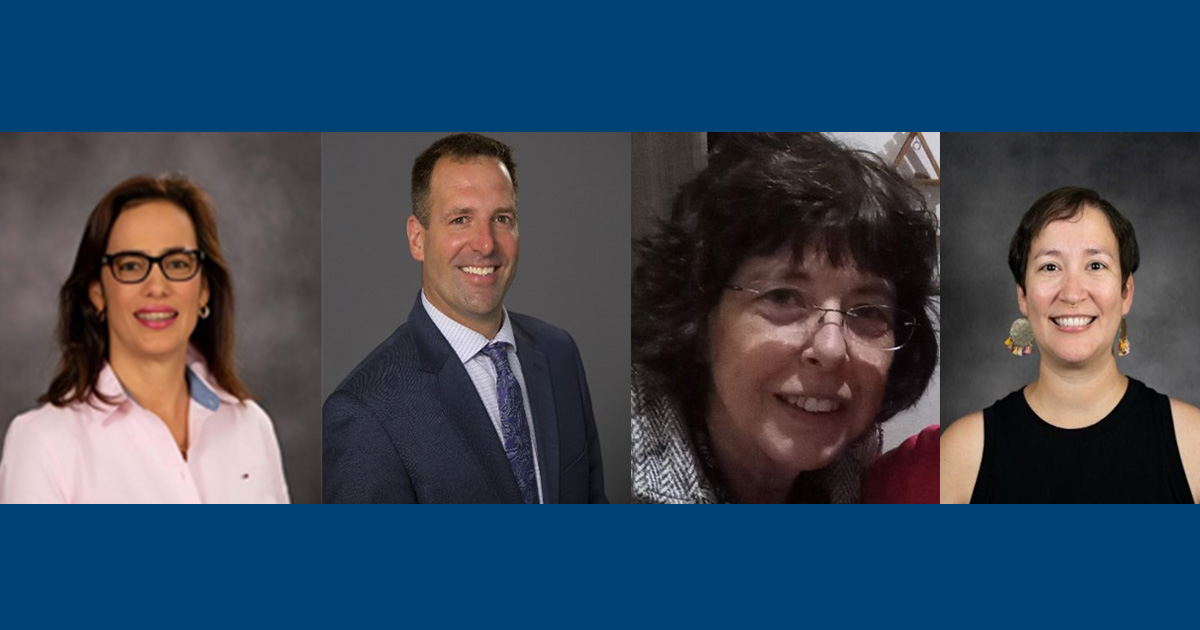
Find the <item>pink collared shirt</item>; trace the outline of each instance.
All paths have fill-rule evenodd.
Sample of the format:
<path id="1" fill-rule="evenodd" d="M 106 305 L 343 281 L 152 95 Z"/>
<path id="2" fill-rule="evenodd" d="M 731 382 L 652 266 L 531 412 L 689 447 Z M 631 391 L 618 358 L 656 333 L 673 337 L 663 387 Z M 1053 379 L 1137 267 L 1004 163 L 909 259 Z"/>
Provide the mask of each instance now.
<path id="1" fill-rule="evenodd" d="M 115 401 L 113 405 L 76 403 L 63 408 L 46 405 L 17 417 L 9 427 L 0 464 L 0 503 L 287 503 L 289 499 L 278 443 L 269 416 L 252 400 L 243 404 L 216 385 L 203 360 L 193 350 L 188 357 L 189 390 L 188 455 L 185 460 L 168 428 L 159 418 L 139 405 L 126 394 L 111 367 L 106 365 L 95 388 Z"/>

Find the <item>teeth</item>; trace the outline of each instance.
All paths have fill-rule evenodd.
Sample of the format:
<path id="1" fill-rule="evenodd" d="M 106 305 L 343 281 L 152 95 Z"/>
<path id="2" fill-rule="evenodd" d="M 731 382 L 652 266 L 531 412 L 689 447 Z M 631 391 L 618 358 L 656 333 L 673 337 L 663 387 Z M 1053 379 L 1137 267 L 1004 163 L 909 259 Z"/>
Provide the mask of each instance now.
<path id="1" fill-rule="evenodd" d="M 1060 317 L 1052 319 L 1056 324 L 1056 325 L 1064 327 L 1081 327 L 1090 323 L 1095 318 L 1089 317 Z"/>
<path id="2" fill-rule="evenodd" d="M 799 396 L 788 396 L 784 398 L 791 404 L 813 413 L 824 413 L 836 411 L 840 408 L 840 402 L 833 399 L 822 399 Z"/>
<path id="3" fill-rule="evenodd" d="M 163 311 L 161 312 L 137 313 L 135 316 L 139 319 L 149 321 L 161 321 L 169 319 L 177 314 L 173 312 Z"/>
<path id="4" fill-rule="evenodd" d="M 465 266 L 460 268 L 467 273 L 474 275 L 483 276 L 491 275 L 494 271 L 496 267 L 489 266 L 485 267 L 473 266 Z"/>

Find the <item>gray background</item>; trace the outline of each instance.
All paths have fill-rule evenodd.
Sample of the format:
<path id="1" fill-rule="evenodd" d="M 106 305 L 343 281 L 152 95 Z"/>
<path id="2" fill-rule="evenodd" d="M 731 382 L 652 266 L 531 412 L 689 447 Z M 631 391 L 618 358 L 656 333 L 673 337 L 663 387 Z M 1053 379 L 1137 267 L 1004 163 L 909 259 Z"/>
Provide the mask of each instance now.
<path id="1" fill-rule="evenodd" d="M 519 180 L 520 260 L 517 274 L 504 303 L 510 310 L 535 316 L 568 331 L 576 340 L 584 362 L 602 444 L 607 496 L 613 503 L 630 501 L 629 369 L 630 275 L 630 142 L 628 133 L 592 134 L 485 133 L 512 146 Z M 406 320 L 421 286 L 421 266 L 409 255 L 405 227 L 410 212 L 410 177 L 413 161 L 427 146 L 449 133 L 327 133 L 323 135 L 323 240 L 322 399 L 326 398 L 351 369 Z"/>
<path id="2" fill-rule="evenodd" d="M 673 133 L 650 132 L 632 134 L 633 185 L 633 234 L 635 238 L 647 233 L 656 218 L 669 216 L 672 201 L 679 187 L 691 179 L 706 166 L 708 145 L 705 132 Z M 940 368 L 934 374 L 924 395 L 914 407 L 898 414 L 884 423 L 884 449 L 891 449 L 929 425 L 938 423 L 939 414 Z M 829 132 L 825 134 L 853 149 L 873 151 L 890 164 L 899 152 L 907 132 L 883 133 Z M 937 187 L 920 187 L 931 210 L 937 210 L 940 192 Z M 925 132 L 925 138 L 936 148 L 937 132 Z M 907 164 L 901 164 L 900 171 L 909 176 L 914 169 Z"/>
<path id="3" fill-rule="evenodd" d="M 320 402 L 317 389 L 320 361 L 320 134 L 0 134 L 0 431 L 4 431 L 14 416 L 36 406 L 36 398 L 47 390 L 59 354 L 55 337 L 59 288 L 69 275 L 89 213 L 108 190 L 131 175 L 183 172 L 210 194 L 215 204 L 221 241 L 234 279 L 236 301 L 237 367 L 248 388 L 273 420 L 281 446 L 292 501 L 320 502 Z"/>
<path id="4" fill-rule="evenodd" d="M 1127 318 L 1132 354 L 1117 358 L 1118 369 L 1165 394 L 1195 404 L 1200 403 L 1200 292 L 1198 287 L 1200 215 L 1200 134 L 976 134 L 946 133 L 941 144 L 944 163 L 942 238 L 944 381 L 942 392 L 942 428 L 964 415 L 989 405 L 1037 378 L 1039 354 L 1015 358 L 1003 344 L 1012 321 L 1019 316 L 1015 284 L 1007 265 L 1008 244 L 1024 213 L 1041 194 L 1061 186 L 1074 185 L 1095 189 L 1134 224 L 1141 255 L 1132 310 Z"/>

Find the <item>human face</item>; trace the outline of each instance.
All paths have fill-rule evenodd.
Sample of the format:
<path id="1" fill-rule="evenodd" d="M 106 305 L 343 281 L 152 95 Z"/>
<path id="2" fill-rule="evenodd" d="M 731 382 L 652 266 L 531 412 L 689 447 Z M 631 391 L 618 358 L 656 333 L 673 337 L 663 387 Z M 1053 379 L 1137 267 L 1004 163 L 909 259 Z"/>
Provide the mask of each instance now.
<path id="1" fill-rule="evenodd" d="M 1020 310 L 1028 319 L 1035 339 L 1046 361 L 1056 364 L 1079 366 L 1090 362 L 1111 360 L 1111 347 L 1122 318 L 1131 308 L 1134 291 L 1133 275 L 1122 285 L 1118 243 L 1106 216 L 1096 208 L 1086 207 L 1073 218 L 1049 222 L 1032 241 L 1025 273 L 1025 289 L 1016 288 Z"/>
<path id="2" fill-rule="evenodd" d="M 870 348 L 846 338 L 840 313 L 826 313 L 818 323 L 772 321 L 769 315 L 772 296 L 727 290 L 710 316 L 708 326 L 709 355 L 713 379 L 708 400 L 709 429 L 718 453 L 737 458 L 740 466 L 761 464 L 788 481 L 801 471 L 819 469 L 831 463 L 848 444 L 869 430 L 880 408 L 894 352 Z M 736 285 L 783 283 L 799 288 L 811 305 L 842 310 L 861 305 L 894 304 L 893 291 L 888 283 L 849 264 L 834 268 L 824 254 L 810 253 L 798 264 L 789 251 L 747 260 L 730 279 Z"/>
<path id="3" fill-rule="evenodd" d="M 89 296 L 96 309 L 105 311 L 109 334 L 109 360 L 115 364 L 135 360 L 150 360 L 186 356 L 187 344 L 196 325 L 200 308 L 208 303 L 209 292 L 202 272 L 187 281 L 168 281 L 159 266 L 154 264 L 146 280 L 133 284 L 118 283 L 108 265 L 101 268 L 100 279 L 90 285 Z M 197 238 L 191 218 L 184 210 L 169 202 L 156 199 L 122 211 L 113 225 L 105 251 L 110 254 L 131 251 L 157 257 L 172 249 L 197 249 Z"/>
<path id="4" fill-rule="evenodd" d="M 431 176 L 429 226 L 422 226 L 415 216 L 409 218 L 407 229 L 411 256 L 422 263 L 422 282 L 425 295 L 434 306 L 455 321 L 489 338 L 493 338 L 501 326 L 503 300 L 515 274 L 519 254 L 517 216 L 512 180 L 503 164 L 495 158 L 477 158 L 463 161 L 442 157 L 435 165 Z"/>

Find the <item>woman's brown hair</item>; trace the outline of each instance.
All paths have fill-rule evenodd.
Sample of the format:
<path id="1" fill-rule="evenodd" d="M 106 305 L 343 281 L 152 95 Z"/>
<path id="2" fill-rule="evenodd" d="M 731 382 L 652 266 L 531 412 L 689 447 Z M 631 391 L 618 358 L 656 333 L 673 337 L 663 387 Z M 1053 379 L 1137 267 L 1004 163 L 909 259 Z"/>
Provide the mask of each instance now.
<path id="1" fill-rule="evenodd" d="M 76 402 L 86 402 L 94 396 L 105 402 L 111 402 L 94 389 L 108 356 L 109 346 L 107 325 L 88 297 L 90 284 L 99 278 L 111 230 L 122 211 L 152 200 L 167 201 L 184 210 L 192 220 L 199 248 L 205 255 L 202 272 L 210 293 L 209 306 L 212 315 L 198 321 L 189 341 L 202 355 L 218 385 L 241 401 L 251 396 L 233 367 L 234 328 L 234 306 L 232 281 L 219 241 L 213 206 L 207 194 L 184 176 L 178 175 L 154 177 L 139 175 L 126 180 L 109 191 L 91 212 L 70 276 L 60 290 L 58 335 L 61 351 L 59 366 L 48 390 L 38 401 L 61 407 Z"/>

